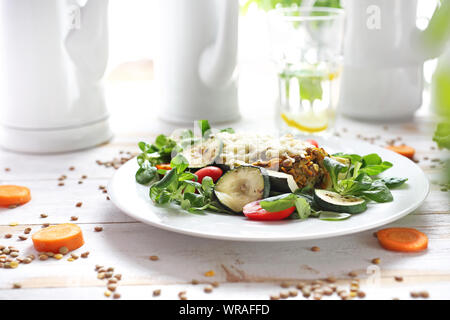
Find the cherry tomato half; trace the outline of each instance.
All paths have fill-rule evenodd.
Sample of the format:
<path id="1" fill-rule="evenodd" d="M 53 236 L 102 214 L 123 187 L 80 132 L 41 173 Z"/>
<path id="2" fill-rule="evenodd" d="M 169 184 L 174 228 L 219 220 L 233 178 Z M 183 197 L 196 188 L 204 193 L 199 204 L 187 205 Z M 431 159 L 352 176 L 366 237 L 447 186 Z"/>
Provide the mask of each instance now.
<path id="1" fill-rule="evenodd" d="M 281 220 L 291 215 L 295 209 L 295 206 L 278 212 L 271 212 L 267 211 L 261 207 L 260 203 L 261 199 L 250 203 L 244 206 L 243 211 L 244 215 L 248 218 L 252 220 L 268 221 Z"/>
<path id="2" fill-rule="evenodd" d="M 305 141 L 313 145 L 318 148 L 319 146 L 317 142 L 318 141 L 316 141 L 312 139 L 309 139 L 305 140 Z"/>
<path id="3" fill-rule="evenodd" d="M 220 168 L 212 166 L 207 166 L 209 167 L 205 167 L 195 172 L 195 176 L 196 174 L 198 178 L 198 181 L 197 182 L 201 183 L 204 177 L 208 176 L 212 178 L 215 183 L 221 176 L 222 176 L 223 172 Z"/>

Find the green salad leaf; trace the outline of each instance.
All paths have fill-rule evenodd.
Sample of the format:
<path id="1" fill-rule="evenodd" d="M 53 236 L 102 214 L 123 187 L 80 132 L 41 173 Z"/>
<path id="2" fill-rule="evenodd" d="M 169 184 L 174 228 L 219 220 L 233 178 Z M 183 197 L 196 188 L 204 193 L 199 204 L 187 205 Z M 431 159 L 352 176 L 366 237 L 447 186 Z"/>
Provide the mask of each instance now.
<path id="1" fill-rule="evenodd" d="M 328 221 L 340 221 L 348 219 L 351 215 L 352 214 L 346 213 L 340 213 L 329 211 L 322 211 L 319 216 L 320 221 L 321 220 Z"/>
<path id="2" fill-rule="evenodd" d="M 211 131 L 211 126 L 207 120 L 198 120 L 202 136 L 196 138 L 191 130 L 187 129 L 182 131 L 179 137 L 172 138 L 164 135 L 158 135 L 152 145 L 141 141 L 138 145 L 142 153 L 138 155 L 137 160 L 139 167 L 134 177 L 138 183 L 149 186 L 149 196 L 155 204 L 162 205 L 173 203 L 179 205 L 182 209 L 195 214 L 204 214 L 205 210 L 228 213 L 233 213 L 222 206 L 214 196 L 214 181 L 209 177 L 204 177 L 199 184 L 197 175 L 189 171 L 189 161 L 179 152 L 196 141 L 209 138 Z M 362 156 L 355 154 L 338 153 L 324 158 L 323 164 L 330 177 L 332 190 L 342 195 L 359 197 L 380 203 L 394 201 L 390 189 L 402 186 L 408 178 L 388 177 L 377 176 L 393 166 L 390 162 L 384 161 L 375 153 Z M 322 211 L 315 200 L 313 187 L 309 186 L 291 193 L 278 194 L 272 191 L 273 196 L 260 201 L 261 207 L 269 212 L 278 212 L 295 207 L 290 219 L 305 219 L 309 217 L 317 217 L 321 220 L 330 221 L 340 221 L 348 218 L 351 214 L 326 211 Z M 157 169 L 155 165 L 170 163 L 170 170 Z M 220 131 L 234 133 L 233 128 L 225 128 Z"/>
<path id="3" fill-rule="evenodd" d="M 170 164 L 171 168 L 175 168 L 178 174 L 180 174 L 182 173 L 188 168 L 189 164 L 188 160 L 180 153 L 181 154 L 177 154 L 171 161 Z M 187 179 L 182 179 L 185 180 Z"/>
<path id="4" fill-rule="evenodd" d="M 383 161 L 379 155 L 374 153 L 363 156 L 352 154 L 338 153 L 324 159 L 324 165 L 330 176 L 333 190 L 342 195 L 350 195 L 360 197 L 377 202 L 388 202 L 393 201 L 393 197 L 389 189 L 397 187 L 406 182 L 407 178 L 379 178 L 378 175 L 392 167 L 392 163 L 387 161 Z M 337 161 L 338 158 L 350 160 L 348 165 Z"/>
<path id="5" fill-rule="evenodd" d="M 150 185 L 149 196 L 154 203 L 161 205 L 172 203 L 178 204 L 183 209 L 196 214 L 203 214 L 206 209 L 218 212 L 231 213 L 226 209 L 213 197 L 214 183 L 210 177 L 204 177 L 201 183 L 197 182 L 198 178 L 194 173 L 188 171 L 189 164 L 188 161 L 180 152 L 186 147 L 204 139 L 208 138 L 211 132 L 211 126 L 207 120 L 199 120 L 198 124 L 201 131 L 202 137 L 198 137 L 194 136 L 193 131 L 189 129 L 182 130 L 180 134 L 175 138 L 178 142 L 163 134 L 156 137 L 155 141 L 151 144 L 144 142 L 139 142 L 138 145 L 142 153 L 138 155 L 137 160 L 139 167 L 135 175 L 136 182 L 145 185 Z M 170 163 L 171 170 L 157 169 L 155 165 Z M 220 131 L 234 133 L 233 128 L 225 128 Z"/>
<path id="6" fill-rule="evenodd" d="M 198 137 L 195 137 L 193 131 L 189 129 L 184 129 L 178 137 L 180 141 L 179 140 L 179 144 L 181 148 L 185 148 L 193 145 L 202 140 Z"/>
<path id="7" fill-rule="evenodd" d="M 188 146 L 196 143 L 202 139 L 194 136 L 193 131 L 189 129 L 185 129 L 178 135 L 179 143 L 164 134 L 158 135 L 152 145 L 142 141 L 137 144 L 142 152 L 137 157 L 139 168 L 136 173 L 136 180 L 138 183 L 146 185 L 158 179 L 160 174 L 164 175 L 167 170 L 160 169 L 156 169 L 156 165 L 170 163 L 172 168 L 177 168 L 178 175 L 179 174 L 184 171 L 189 165 L 186 159 L 183 159 L 179 156 L 181 151 Z M 211 128 L 207 120 L 199 120 L 198 124 L 203 135 L 208 135 Z M 232 130 L 231 128 L 223 130 Z M 173 155 L 177 155 L 176 156 L 172 158 Z"/>
<path id="8" fill-rule="evenodd" d="M 226 129 L 221 129 L 220 132 L 222 132 L 235 133 L 235 130 L 232 128 L 224 128 Z"/>
<path id="9" fill-rule="evenodd" d="M 296 194 L 288 193 L 287 194 L 283 194 L 276 196 L 267 198 L 260 201 L 260 204 L 263 209 L 269 212 L 278 212 L 292 207 L 295 206 L 295 202 L 297 198 Z"/>
<path id="10" fill-rule="evenodd" d="M 158 176 L 157 169 L 149 164 L 148 160 L 146 163 L 137 170 L 135 177 L 136 181 L 141 184 L 146 185 L 154 181 Z"/>
<path id="11" fill-rule="evenodd" d="M 305 219 L 311 215 L 316 211 L 311 208 L 311 200 L 298 194 L 292 193 L 287 193 L 267 198 L 260 201 L 260 204 L 263 209 L 269 212 L 277 212 L 285 210 L 294 206 L 297 209 L 289 216 L 293 219 Z"/>
<path id="12" fill-rule="evenodd" d="M 389 189 L 396 188 L 402 185 L 409 179 L 405 178 L 401 178 L 393 177 L 384 178 L 384 177 L 380 179 Z"/>
<path id="13" fill-rule="evenodd" d="M 308 202 L 305 198 L 299 197 L 297 197 L 296 201 L 295 199 L 296 214 L 297 214 L 299 219 L 304 219 L 308 218 L 311 214 L 311 208 Z"/>
<path id="14" fill-rule="evenodd" d="M 180 154 L 172 159 L 171 164 L 172 169 L 166 172 L 162 179 L 152 185 L 149 191 L 149 195 L 153 202 L 161 205 L 171 203 L 179 204 L 183 209 L 196 214 L 204 214 L 204 210 L 210 210 L 220 212 L 228 212 L 213 197 L 214 181 L 209 177 L 204 177 L 201 183 L 197 182 L 197 176 L 190 172 L 185 171 L 188 167 L 188 161 Z"/>
<path id="15" fill-rule="evenodd" d="M 393 201 L 393 197 L 389 189 L 382 180 L 374 180 L 368 190 L 363 190 L 359 195 L 379 203 L 389 202 Z"/>
<path id="16" fill-rule="evenodd" d="M 392 163 L 386 161 L 382 161 L 381 157 L 378 156 L 380 155 L 374 154 L 370 154 L 363 157 L 362 158 L 362 163 L 361 167 L 358 172 L 362 172 L 368 174 L 366 175 L 372 176 L 377 175 L 390 168 L 393 166 Z"/>
<path id="17" fill-rule="evenodd" d="M 211 129 L 210 125 L 208 121 L 209 120 L 199 120 L 198 123 L 201 130 L 201 133 L 202 137 L 206 138 Z"/>
<path id="18" fill-rule="evenodd" d="M 312 186 L 308 186 L 301 189 L 297 189 L 294 193 L 296 195 L 306 200 L 309 205 L 311 209 L 311 211 L 310 215 L 313 216 L 318 216 L 319 213 L 321 209 L 320 208 L 316 203 L 314 200 L 313 192 L 314 194 L 314 189 Z"/>
<path id="19" fill-rule="evenodd" d="M 324 166 L 325 168 L 328 172 L 330 176 L 333 186 L 337 187 L 338 183 L 338 178 L 340 173 L 343 172 L 347 171 L 348 169 L 345 165 L 334 159 L 329 157 L 325 157 L 323 161 Z"/>
<path id="20" fill-rule="evenodd" d="M 138 145 L 142 153 L 138 155 L 137 160 L 140 167 L 148 167 L 149 163 L 152 166 L 156 166 L 157 164 L 168 163 L 170 162 L 172 153 L 174 151 L 180 151 L 175 141 L 171 139 L 164 135 L 159 135 L 155 140 L 154 144 L 148 144 L 144 142 L 139 142 Z"/>

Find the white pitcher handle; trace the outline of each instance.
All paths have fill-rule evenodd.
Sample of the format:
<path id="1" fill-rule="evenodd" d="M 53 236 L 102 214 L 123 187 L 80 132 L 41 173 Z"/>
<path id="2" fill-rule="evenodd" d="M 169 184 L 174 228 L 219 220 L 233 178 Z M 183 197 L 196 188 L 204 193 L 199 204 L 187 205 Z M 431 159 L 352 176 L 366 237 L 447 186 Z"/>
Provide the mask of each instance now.
<path id="1" fill-rule="evenodd" d="M 232 80 L 236 68 L 237 58 L 237 44 L 238 24 L 239 4 L 237 0 L 215 0 L 218 4 L 217 9 L 220 14 L 219 16 L 217 36 L 214 43 L 204 49 L 199 62 L 199 75 L 202 81 L 206 86 L 213 87 L 223 87 L 229 84 Z"/>
<path id="2" fill-rule="evenodd" d="M 75 7 L 79 4 L 77 0 L 70 0 L 70 6 L 76 13 L 79 9 L 78 15 L 75 20 L 79 18 L 81 23 L 70 29 L 65 39 L 65 47 L 67 52 L 78 72 L 86 78 L 83 82 L 89 83 L 98 81 L 102 78 L 106 68 L 108 53 L 108 0 L 86 0 L 84 6 Z"/>

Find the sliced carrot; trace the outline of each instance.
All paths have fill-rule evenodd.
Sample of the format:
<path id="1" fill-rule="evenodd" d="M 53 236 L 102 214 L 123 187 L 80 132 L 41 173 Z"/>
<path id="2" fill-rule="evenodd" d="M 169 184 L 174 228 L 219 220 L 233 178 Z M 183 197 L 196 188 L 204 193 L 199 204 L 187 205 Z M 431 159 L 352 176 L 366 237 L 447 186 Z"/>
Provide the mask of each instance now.
<path id="1" fill-rule="evenodd" d="M 31 200 L 31 195 L 30 191 L 27 187 L 12 185 L 0 185 L 0 207 L 8 207 L 12 205 L 23 205 Z"/>
<path id="2" fill-rule="evenodd" d="M 59 253 L 60 247 L 66 247 L 70 251 L 74 250 L 82 246 L 84 243 L 82 232 L 79 226 L 75 224 L 67 223 L 51 226 L 43 229 L 33 234 L 32 239 L 35 249 L 40 252 L 48 252 Z"/>
<path id="3" fill-rule="evenodd" d="M 428 240 L 427 236 L 423 233 L 415 229 L 411 228 L 386 228 L 388 229 L 383 229 L 377 232 L 377 237 L 382 247 L 388 250 L 406 252 L 416 252 L 421 251 L 426 249 L 428 245 Z"/>
<path id="4" fill-rule="evenodd" d="M 386 148 L 397 153 L 409 158 L 412 159 L 415 153 L 415 149 L 409 146 L 405 145 L 401 145 L 397 146 L 387 146 Z"/>

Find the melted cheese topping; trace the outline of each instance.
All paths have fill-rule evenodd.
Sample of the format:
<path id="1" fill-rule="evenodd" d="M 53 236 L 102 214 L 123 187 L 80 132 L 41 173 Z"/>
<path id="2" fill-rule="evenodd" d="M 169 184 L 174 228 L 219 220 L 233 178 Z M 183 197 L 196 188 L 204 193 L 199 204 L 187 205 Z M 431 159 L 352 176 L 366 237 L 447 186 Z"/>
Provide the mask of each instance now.
<path id="1" fill-rule="evenodd" d="M 305 157 L 306 153 L 305 149 L 313 147 L 310 143 L 296 139 L 291 135 L 285 135 L 278 138 L 270 135 L 264 135 L 252 133 L 237 133 L 219 132 L 214 135 L 223 141 L 223 148 L 221 157 L 222 163 L 232 166 L 236 164 L 251 163 L 261 160 L 268 160 L 283 157 L 289 158 L 295 156 Z"/>

